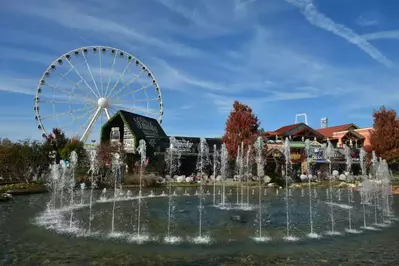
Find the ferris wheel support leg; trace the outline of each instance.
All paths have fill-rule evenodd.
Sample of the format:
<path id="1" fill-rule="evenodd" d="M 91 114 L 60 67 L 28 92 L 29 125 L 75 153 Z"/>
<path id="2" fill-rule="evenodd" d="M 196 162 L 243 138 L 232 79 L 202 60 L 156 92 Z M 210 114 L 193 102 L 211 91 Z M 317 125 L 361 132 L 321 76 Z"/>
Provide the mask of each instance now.
<path id="1" fill-rule="evenodd" d="M 102 109 L 102 107 L 98 107 L 90 122 L 88 126 L 85 130 L 80 140 L 81 141 L 85 143 L 87 142 L 87 139 L 90 134 L 95 123 L 101 113 Z"/>
<path id="2" fill-rule="evenodd" d="M 107 108 L 104 109 L 107 119 L 108 120 L 110 120 L 111 117 Z"/>

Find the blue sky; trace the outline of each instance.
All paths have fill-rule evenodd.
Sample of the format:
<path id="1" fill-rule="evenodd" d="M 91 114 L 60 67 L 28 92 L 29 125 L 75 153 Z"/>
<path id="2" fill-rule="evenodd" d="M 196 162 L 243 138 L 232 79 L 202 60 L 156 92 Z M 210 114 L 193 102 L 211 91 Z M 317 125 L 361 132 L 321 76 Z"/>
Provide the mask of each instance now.
<path id="1" fill-rule="evenodd" d="M 168 135 L 207 136 L 222 136 L 225 122 L 234 100 L 238 100 L 251 106 L 261 121 L 261 126 L 268 131 L 295 122 L 295 114 L 307 113 L 310 126 L 318 128 L 322 117 L 328 117 L 330 125 L 354 122 L 360 126 L 370 126 L 372 109 L 384 104 L 395 109 L 399 107 L 399 51 L 397 47 L 399 43 L 399 2 L 394 0 L 314 0 L 195 0 L 113 0 L 72 0 L 68 1 L 52 0 L 18 1 L 4 0 L 0 12 L 0 105 L 1 121 L 0 136 L 13 139 L 32 138 L 39 139 L 41 134 L 34 119 L 33 98 L 41 76 L 52 61 L 68 51 L 84 46 L 97 45 L 112 46 L 130 53 L 141 60 L 154 74 L 161 89 L 164 107 L 163 126 Z M 46 128 L 57 127 L 58 123 L 43 121 Z M 47 108 L 42 111 L 50 114 L 58 112 Z M 78 132 L 73 127 L 66 132 Z M 98 124 L 94 133 L 98 135 Z"/>

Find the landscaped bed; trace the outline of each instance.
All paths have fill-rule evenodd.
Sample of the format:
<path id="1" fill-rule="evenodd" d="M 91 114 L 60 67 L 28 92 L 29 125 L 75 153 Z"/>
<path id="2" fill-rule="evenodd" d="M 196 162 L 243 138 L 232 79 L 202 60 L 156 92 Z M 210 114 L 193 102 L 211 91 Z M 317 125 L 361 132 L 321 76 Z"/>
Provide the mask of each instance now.
<path id="1" fill-rule="evenodd" d="M 34 194 L 47 192 L 47 190 L 43 185 L 35 183 L 20 183 L 16 184 L 11 184 L 0 186 L 0 194 L 7 193 L 7 194 L 16 195 Z"/>

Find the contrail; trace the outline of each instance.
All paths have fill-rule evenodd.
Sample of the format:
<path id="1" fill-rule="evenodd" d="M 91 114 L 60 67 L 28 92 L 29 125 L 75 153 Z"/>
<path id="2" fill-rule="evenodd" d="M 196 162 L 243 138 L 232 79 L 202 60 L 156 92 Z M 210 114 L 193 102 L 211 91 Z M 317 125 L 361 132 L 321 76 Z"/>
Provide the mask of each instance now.
<path id="1" fill-rule="evenodd" d="M 390 67 L 394 64 L 388 59 L 380 52 L 373 46 L 369 43 L 361 36 L 357 34 L 352 30 L 344 25 L 336 23 L 322 13 L 318 11 L 312 1 L 313 0 L 284 0 L 294 6 L 300 9 L 300 10 L 310 24 L 331 32 L 347 40 L 347 41 L 356 45 L 374 59 L 388 67 Z"/>
<path id="2" fill-rule="evenodd" d="M 384 31 L 367 34 L 361 36 L 364 40 L 368 40 L 385 39 L 399 39 L 399 30 L 392 30 L 390 31 Z"/>

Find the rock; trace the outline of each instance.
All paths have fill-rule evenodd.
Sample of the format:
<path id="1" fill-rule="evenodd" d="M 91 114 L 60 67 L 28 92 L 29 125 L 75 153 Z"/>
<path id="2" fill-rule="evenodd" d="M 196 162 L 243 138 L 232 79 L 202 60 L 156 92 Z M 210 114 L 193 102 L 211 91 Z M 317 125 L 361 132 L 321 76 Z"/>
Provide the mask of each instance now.
<path id="1" fill-rule="evenodd" d="M 188 183 L 190 183 L 194 181 L 194 178 L 191 176 L 189 176 L 185 178 L 185 181 Z"/>
<path id="2" fill-rule="evenodd" d="M 185 176 L 177 176 L 176 179 L 177 182 L 180 183 L 184 182 L 185 180 Z"/>
<path id="3" fill-rule="evenodd" d="M 347 187 L 348 184 L 346 182 L 342 182 L 337 186 L 340 187 Z"/>
<path id="4" fill-rule="evenodd" d="M 342 174 L 339 176 L 339 180 L 344 181 L 345 181 L 347 177 L 345 176 L 347 175 Z"/>
<path id="5" fill-rule="evenodd" d="M 263 180 L 264 178 L 264 183 L 268 184 L 269 183 L 271 182 L 271 178 L 270 177 L 266 175 L 267 176 L 264 176 Z"/>
<path id="6" fill-rule="evenodd" d="M 332 174 L 335 178 L 336 177 L 339 175 L 339 172 L 336 170 L 333 170 Z"/>
<path id="7" fill-rule="evenodd" d="M 0 202 L 2 201 L 6 201 L 13 200 L 13 196 L 12 195 L 7 193 L 4 193 L 0 195 Z"/>
<path id="8" fill-rule="evenodd" d="M 302 174 L 300 176 L 301 181 L 307 181 L 308 177 L 306 175 Z"/>
<path id="9" fill-rule="evenodd" d="M 275 187 L 275 184 L 274 183 L 270 183 L 266 186 L 271 187 Z"/>
<path id="10" fill-rule="evenodd" d="M 218 175 L 216 179 L 217 182 L 223 181 L 221 180 L 223 179 L 221 175 Z"/>

